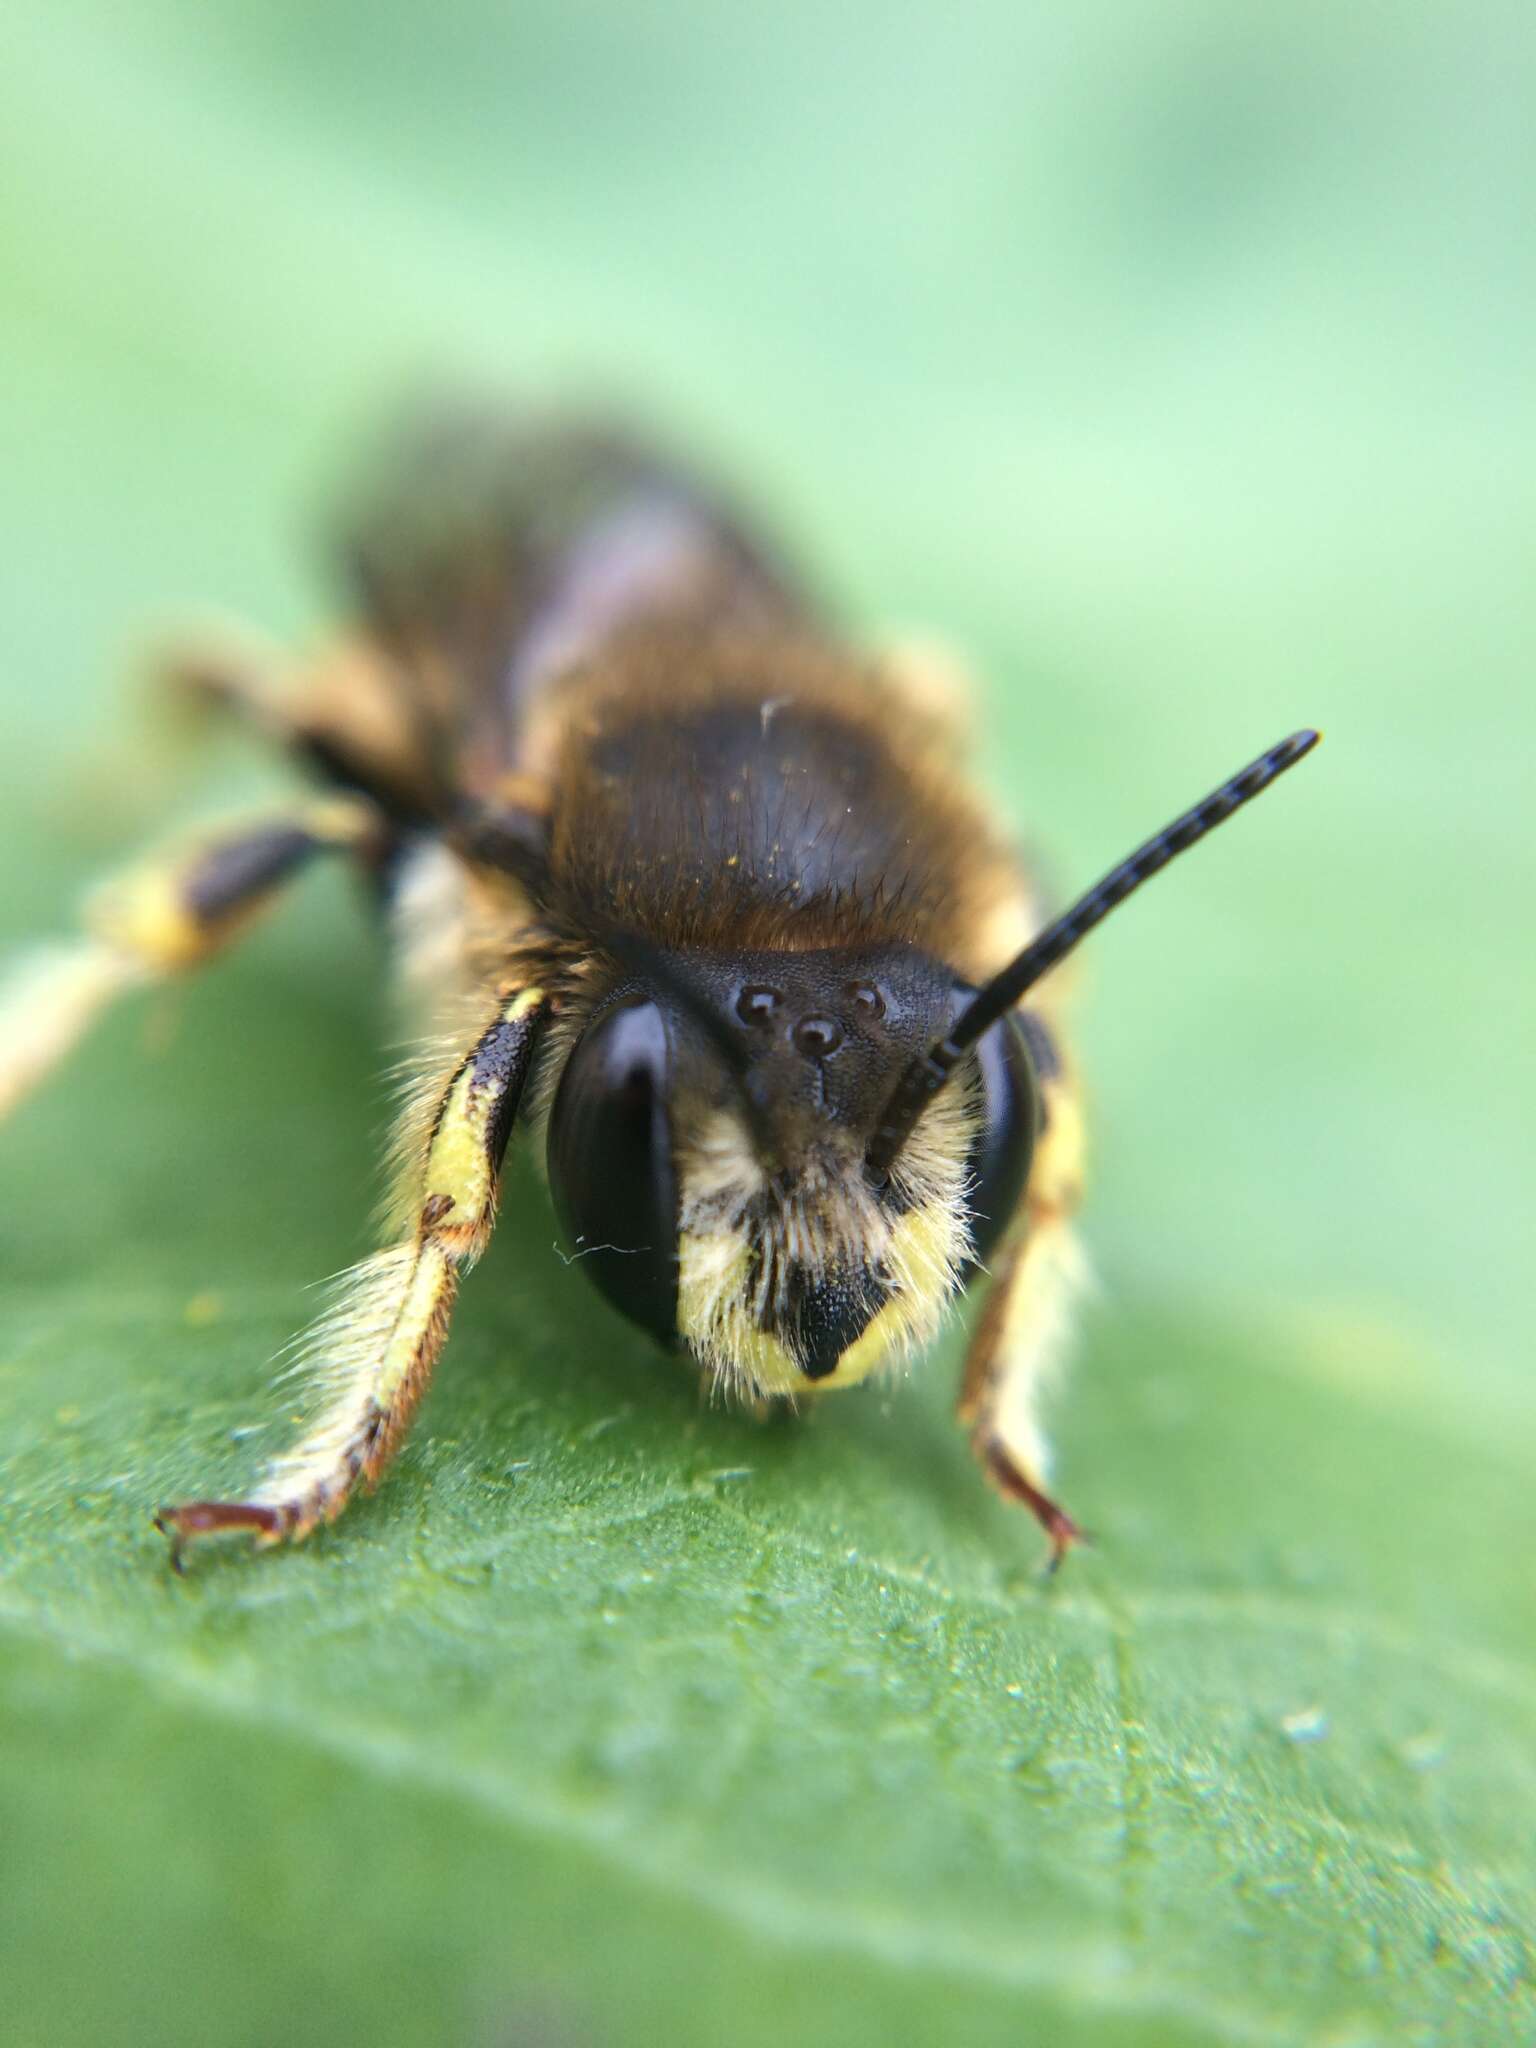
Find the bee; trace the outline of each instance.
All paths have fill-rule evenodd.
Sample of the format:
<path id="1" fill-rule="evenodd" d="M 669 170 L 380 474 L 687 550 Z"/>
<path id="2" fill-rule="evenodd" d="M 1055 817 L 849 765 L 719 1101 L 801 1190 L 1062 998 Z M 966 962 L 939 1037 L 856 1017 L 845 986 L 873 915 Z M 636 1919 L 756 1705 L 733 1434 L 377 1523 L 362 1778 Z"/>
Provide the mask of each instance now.
<path id="1" fill-rule="evenodd" d="M 984 1274 L 990 1290 L 970 1340 L 957 1411 L 990 1482 L 1039 1518 L 1055 1563 L 1082 1532 L 1049 1491 L 1040 1394 L 1067 1334 L 1082 1266 L 1072 1231 L 1082 1178 L 1082 1115 L 1050 972 L 1124 897 L 1303 758 L 1317 734 L 1287 738 L 1147 842 L 1061 915 L 1050 917 L 1035 880 L 966 776 L 960 696 L 942 663 L 869 655 L 848 643 L 779 557 L 695 477 L 617 431 L 512 419 L 467 406 L 396 429 L 337 532 L 356 619 L 342 638 L 299 664 L 216 643 L 181 658 L 180 681 L 274 737 L 309 770 L 315 787 L 279 813 L 209 831 L 111 879 L 87 905 L 81 939 L 30 961 L 0 997 L 0 1110 L 17 1100 L 116 995 L 211 962 L 318 856 L 338 853 L 366 875 L 388 921 L 403 997 L 427 1031 L 398 1120 L 383 1244 L 345 1278 L 300 1352 L 313 1391 L 308 1425 L 243 1496 L 162 1507 L 175 1565 L 194 1539 L 245 1531 L 261 1546 L 302 1540 L 380 1477 L 404 1439 L 443 1349 L 460 1282 L 491 1237 L 506 1146 L 519 1126 L 539 1148 L 560 1229 L 586 1280 L 663 1348 L 683 1354 L 714 1392 L 756 1408 L 801 1403 L 908 1363 L 932 1341 L 954 1299 Z"/>

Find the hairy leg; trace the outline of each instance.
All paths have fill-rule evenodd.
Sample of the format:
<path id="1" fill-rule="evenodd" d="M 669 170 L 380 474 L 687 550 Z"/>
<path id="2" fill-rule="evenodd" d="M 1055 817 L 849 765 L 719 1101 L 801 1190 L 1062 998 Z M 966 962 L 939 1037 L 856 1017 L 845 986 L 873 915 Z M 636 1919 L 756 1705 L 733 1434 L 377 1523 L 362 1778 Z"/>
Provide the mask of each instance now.
<path id="1" fill-rule="evenodd" d="M 421 825 L 437 820 L 443 790 L 434 771 L 438 734 L 423 697 L 428 678 L 416 674 L 408 681 L 385 651 L 360 635 L 340 640 L 312 659 L 296 660 L 234 627 L 216 625 L 163 644 L 152 656 L 151 667 L 162 691 L 174 701 L 219 711 L 238 719 L 341 789 L 363 794 L 395 822 Z"/>
<path id="2" fill-rule="evenodd" d="M 195 968 L 214 958 L 262 912 L 309 860 L 324 850 L 366 854 L 383 843 L 385 824 L 369 804 L 339 796 L 295 805 L 280 813 L 214 829 L 105 881 L 87 902 L 83 937 L 24 954 L 0 985 L 0 1117 L 7 1113 L 69 1051 L 111 999 L 131 988 Z"/>
<path id="3" fill-rule="evenodd" d="M 395 1207 L 403 1220 L 401 1237 L 348 1274 L 330 1313 L 310 1332 L 300 1357 L 318 1396 L 315 1418 L 297 1443 L 276 1460 L 248 1498 L 224 1501 L 200 1500 L 162 1510 L 156 1522 L 171 1539 L 176 1564 L 187 1538 L 247 1531 L 262 1545 L 305 1538 L 319 1522 L 336 1519 L 358 1483 L 374 1484 L 404 1438 L 444 1344 L 461 1273 L 479 1257 L 491 1235 L 502 1159 L 548 1004 L 539 987 L 504 989 L 486 1026 L 449 1062 L 428 1104 L 406 1108 L 407 1145 Z"/>
<path id="4" fill-rule="evenodd" d="M 1082 1144 L 1078 1101 L 1044 1021 L 1032 1015 L 1027 1025 L 1041 1082 L 1046 1117 L 1023 1203 L 968 1350 L 957 1416 L 970 1430 L 973 1449 L 992 1483 L 1006 1496 L 1029 1508 L 1048 1534 L 1052 1569 L 1083 1532 L 1046 1489 L 1048 1453 L 1040 1423 L 1040 1401 L 1062 1357 L 1071 1332 L 1073 1306 L 1086 1278 L 1083 1258 L 1069 1223 L 1080 1189 Z"/>

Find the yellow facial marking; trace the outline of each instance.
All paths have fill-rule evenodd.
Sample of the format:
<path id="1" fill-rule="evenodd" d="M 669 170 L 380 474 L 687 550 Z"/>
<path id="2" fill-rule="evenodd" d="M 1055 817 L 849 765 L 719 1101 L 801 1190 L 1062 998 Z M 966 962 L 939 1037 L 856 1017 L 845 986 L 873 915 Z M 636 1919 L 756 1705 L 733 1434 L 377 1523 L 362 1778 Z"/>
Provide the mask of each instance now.
<path id="1" fill-rule="evenodd" d="M 684 1233 L 680 1239 L 678 1330 L 702 1362 L 733 1389 L 762 1394 L 788 1394 L 803 1388 L 806 1381 L 779 1340 L 758 1326 L 747 1286 L 751 1265 L 751 1244 L 740 1232 L 726 1229 L 704 1233 Z"/>
<path id="2" fill-rule="evenodd" d="M 882 1259 L 892 1277 L 893 1295 L 839 1359 L 834 1371 L 813 1381 L 800 1369 L 781 1340 L 760 1328 L 755 1294 L 749 1289 L 753 1248 L 744 1233 L 730 1228 L 681 1236 L 678 1330 L 707 1368 L 734 1390 L 766 1395 L 801 1395 L 857 1383 L 882 1364 L 929 1341 L 941 1322 L 961 1250 L 954 1215 L 944 1204 L 936 1202 L 914 1208 L 894 1222 Z"/>
<path id="3" fill-rule="evenodd" d="M 817 1390 L 854 1385 L 895 1355 L 917 1348 L 937 1333 L 950 1293 L 957 1258 L 956 1227 L 952 1213 L 942 1203 L 929 1203 L 905 1213 L 893 1227 L 884 1260 L 892 1275 L 895 1292 L 856 1341 L 841 1353 L 834 1371 L 814 1383 Z"/>
<path id="4" fill-rule="evenodd" d="M 899 1348 L 906 1334 L 909 1313 L 907 1304 L 898 1298 L 890 1301 L 878 1312 L 858 1339 L 841 1354 L 833 1371 L 815 1382 L 817 1390 L 856 1384 L 888 1359 L 894 1349 Z"/>
<path id="5" fill-rule="evenodd" d="M 916 1205 L 898 1219 L 884 1255 L 900 1292 L 936 1315 L 946 1302 L 956 1269 L 968 1247 L 961 1242 L 962 1234 L 953 1210 L 943 1202 L 935 1201 Z"/>

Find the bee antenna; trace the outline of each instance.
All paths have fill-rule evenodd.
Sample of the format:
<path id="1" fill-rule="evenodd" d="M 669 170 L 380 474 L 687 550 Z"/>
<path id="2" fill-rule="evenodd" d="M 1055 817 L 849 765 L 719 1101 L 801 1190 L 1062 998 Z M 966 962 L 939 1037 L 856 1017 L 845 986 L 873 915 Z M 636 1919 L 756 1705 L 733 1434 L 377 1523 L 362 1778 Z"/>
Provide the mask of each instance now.
<path id="1" fill-rule="evenodd" d="M 1025 993 L 1138 887 L 1266 788 L 1313 749 L 1322 735 L 1307 728 L 1278 743 L 1136 850 L 1043 931 L 1013 961 L 975 994 L 944 1037 L 909 1067 L 891 1095 L 868 1148 L 866 1163 L 871 1177 L 882 1181 L 905 1145 L 921 1115 L 963 1057 L 991 1027 L 1017 1005 Z"/>

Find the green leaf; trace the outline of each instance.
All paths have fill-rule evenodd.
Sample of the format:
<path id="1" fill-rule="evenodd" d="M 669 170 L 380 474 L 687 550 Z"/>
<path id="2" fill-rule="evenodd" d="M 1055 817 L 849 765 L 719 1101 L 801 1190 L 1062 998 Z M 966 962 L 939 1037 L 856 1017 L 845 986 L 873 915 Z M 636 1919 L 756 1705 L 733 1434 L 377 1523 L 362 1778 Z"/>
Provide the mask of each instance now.
<path id="1" fill-rule="evenodd" d="M 469 6 L 60 7 L 32 21 L 0 80 L 3 233 L 0 928 L 15 944 L 61 926 L 81 882 L 168 823 L 282 782 L 226 745 L 181 758 L 128 725 L 113 674 L 144 627 L 222 605 L 301 638 L 327 616 L 302 535 L 364 396 L 414 359 L 481 364 L 534 391 L 618 387 L 737 472 L 866 630 L 931 619 L 984 670 L 982 758 L 1007 812 L 1070 889 L 1289 727 L 1328 727 L 1319 757 L 1097 938 L 1078 993 L 1096 1156 L 1086 1228 L 1101 1284 L 1056 1410 L 1062 1493 L 1098 1540 L 1045 1583 L 1036 1531 L 988 1494 L 949 1418 L 959 1333 L 905 1386 L 833 1399 L 797 1428 L 715 1413 L 565 1266 L 526 1161 L 416 1434 L 380 1494 L 293 1555 L 202 1554 L 178 1581 L 148 1520 L 158 1501 L 242 1481 L 287 1428 L 267 1362 L 313 1307 L 306 1287 L 364 1251 L 392 1036 L 380 948 L 348 887 L 326 876 L 205 980 L 126 1005 L 0 1137 L 0 1965 L 8 2042 L 630 2043 L 1477 2044 L 1535 2039 L 1536 1634 L 1527 1323 L 1536 976 L 1528 952 L 1532 449 L 1520 76 L 1532 42 L 1493 8 L 1216 26 L 1173 3 L 1110 11 L 1098 36 L 998 5 L 910 22 L 868 10 Z"/>

